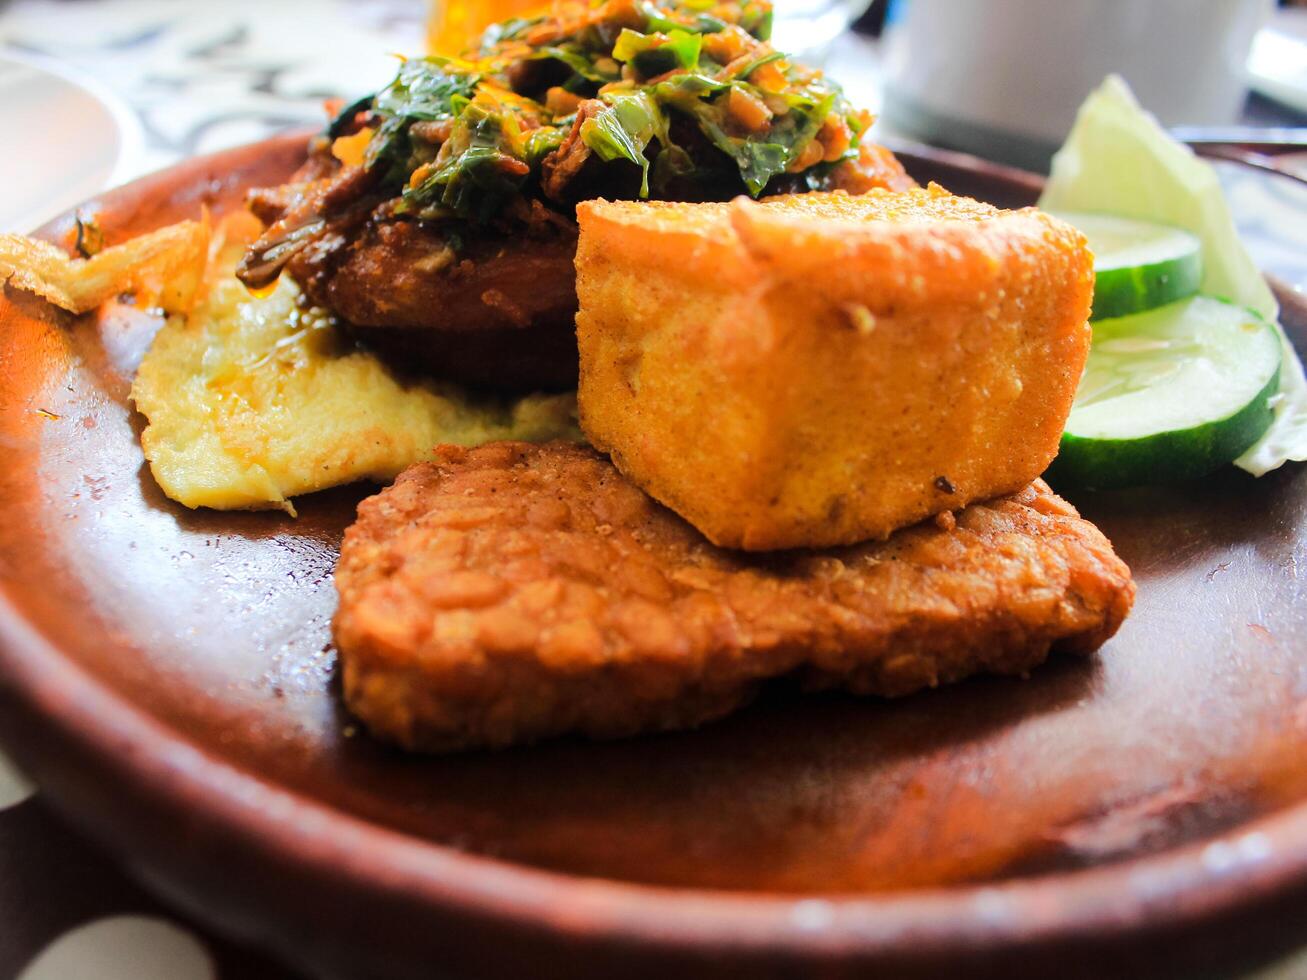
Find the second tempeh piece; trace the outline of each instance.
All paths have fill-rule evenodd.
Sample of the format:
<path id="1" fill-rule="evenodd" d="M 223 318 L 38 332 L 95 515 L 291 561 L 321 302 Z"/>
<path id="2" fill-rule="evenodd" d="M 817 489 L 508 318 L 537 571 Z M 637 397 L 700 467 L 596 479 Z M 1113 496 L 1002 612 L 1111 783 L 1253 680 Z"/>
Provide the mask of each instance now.
<path id="1" fill-rule="evenodd" d="M 346 532 L 335 577 L 341 600 L 334 621 L 345 702 L 375 735 L 408 748 L 435 751 L 513 744 L 571 732 L 602 738 L 696 726 L 740 707 L 768 679 L 791 675 L 812 688 L 842 687 L 860 694 L 902 695 L 979 673 L 1022 674 L 1041 664 L 1052 650 L 1088 654 L 1113 635 L 1130 609 L 1136 587 L 1104 535 L 1039 481 L 1003 498 L 898 532 L 887 541 L 834 550 L 757 556 L 712 547 L 691 527 L 634 487 L 593 449 L 569 444 L 494 443 L 469 450 L 440 446 L 433 462 L 412 466 L 389 488 L 360 504 L 358 521 Z"/>

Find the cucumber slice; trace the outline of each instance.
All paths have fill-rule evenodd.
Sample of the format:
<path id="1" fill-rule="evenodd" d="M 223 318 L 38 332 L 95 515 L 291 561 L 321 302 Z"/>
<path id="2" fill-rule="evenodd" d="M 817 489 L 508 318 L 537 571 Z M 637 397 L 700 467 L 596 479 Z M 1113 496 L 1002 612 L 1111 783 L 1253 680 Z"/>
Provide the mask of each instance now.
<path id="1" fill-rule="evenodd" d="M 1104 320 L 1093 324 L 1093 346 L 1057 455 L 1048 475 L 1051 481 L 1099 490 L 1174 481 L 1202 476 L 1237 458 L 1268 429 L 1273 419 L 1272 400 L 1278 392 L 1282 350 L 1274 326 L 1251 310 L 1202 295 L 1134 316 Z"/>
<path id="2" fill-rule="evenodd" d="M 1189 232 L 1168 226 L 1111 215 L 1059 211 L 1056 215 L 1079 229 L 1086 237 L 1095 256 L 1095 287 L 1091 317 L 1095 320 L 1125 316 L 1146 311 L 1195 295 L 1199 290 L 1203 273 L 1201 240 Z"/>
<path id="3" fill-rule="evenodd" d="M 1201 293 L 1230 299 L 1274 320 L 1278 305 L 1259 270 L 1243 246 L 1213 166 L 1172 138 L 1153 116 L 1142 109 L 1122 77 L 1111 75 L 1082 105 L 1066 142 L 1053 160 L 1052 171 L 1038 205 L 1049 212 L 1086 212 L 1118 215 L 1186 229 L 1202 239 L 1204 274 Z"/>

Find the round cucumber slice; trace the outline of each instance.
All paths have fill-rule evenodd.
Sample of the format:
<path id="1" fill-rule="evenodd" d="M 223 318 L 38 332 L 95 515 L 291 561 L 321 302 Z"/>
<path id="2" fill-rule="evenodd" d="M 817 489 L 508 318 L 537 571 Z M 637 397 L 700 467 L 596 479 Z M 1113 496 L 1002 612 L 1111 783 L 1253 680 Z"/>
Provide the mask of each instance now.
<path id="1" fill-rule="evenodd" d="M 1282 349 L 1273 326 L 1253 311 L 1202 295 L 1141 314 L 1094 322 L 1091 351 L 1049 480 L 1094 489 L 1109 489 L 1190 479 L 1206 474 L 1237 458 L 1269 428 L 1273 418 L 1273 400 L 1278 391 Z"/>
<path id="2" fill-rule="evenodd" d="M 1189 232 L 1168 226 L 1110 215 L 1061 211 L 1058 216 L 1080 230 L 1086 237 L 1095 256 L 1095 288 L 1091 316 L 1094 320 L 1125 316 L 1146 311 L 1195 295 L 1199 289 L 1203 273 L 1201 241 Z"/>

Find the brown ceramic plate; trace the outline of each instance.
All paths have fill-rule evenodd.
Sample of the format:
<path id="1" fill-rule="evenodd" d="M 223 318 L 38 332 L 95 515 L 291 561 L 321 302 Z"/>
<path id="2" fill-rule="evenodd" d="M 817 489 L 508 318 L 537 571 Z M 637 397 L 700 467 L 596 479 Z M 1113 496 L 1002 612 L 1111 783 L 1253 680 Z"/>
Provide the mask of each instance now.
<path id="1" fill-rule="evenodd" d="M 373 977 L 819 977 L 1030 974 L 1095 975 L 1152 962 L 1176 971 L 1243 964 L 1305 937 L 1288 929 L 1307 894 L 1307 615 L 1299 569 L 1307 517 L 1307 473 L 1293 465 L 1257 482 L 1233 470 L 1190 486 L 1076 500 L 1115 542 L 1139 579 L 1138 607 L 1118 637 L 1092 659 L 1054 661 L 1026 681 L 984 679 L 894 702 L 774 692 L 748 711 L 697 732 L 599 744 L 563 740 L 524 750 L 423 760 L 386 749 L 356 730 L 339 706 L 328 623 L 337 543 L 366 487 L 329 492 L 300 501 L 301 515 L 192 513 L 165 500 L 143 465 L 128 380 L 158 321 L 126 310 L 58 322 L 14 295 L 0 301 L 0 720 L 4 743 L 70 819 L 117 850 L 151 887 L 223 928 L 326 973 Z M 237 201 L 246 185 L 277 182 L 301 159 L 302 138 L 288 137 L 184 165 L 94 201 L 112 240 Z M 1037 179 L 952 158 L 907 157 L 916 174 L 1007 205 L 1031 201 Z M 1299 311 L 1289 326 L 1307 340 Z"/>

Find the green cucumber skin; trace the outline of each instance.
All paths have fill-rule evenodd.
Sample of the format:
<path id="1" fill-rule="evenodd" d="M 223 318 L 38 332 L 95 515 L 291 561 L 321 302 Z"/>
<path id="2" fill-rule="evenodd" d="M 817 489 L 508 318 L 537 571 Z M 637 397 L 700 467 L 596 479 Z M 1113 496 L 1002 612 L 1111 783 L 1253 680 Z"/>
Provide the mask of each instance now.
<path id="1" fill-rule="evenodd" d="M 1185 481 L 1205 476 L 1238 458 L 1268 430 L 1275 416 L 1270 401 L 1279 391 L 1281 364 L 1257 397 L 1231 416 L 1189 429 L 1164 432 L 1140 439 L 1118 440 L 1087 439 L 1070 433 L 1063 433 L 1059 454 L 1044 474 L 1050 484 L 1088 490 L 1109 490 Z"/>
<path id="2" fill-rule="evenodd" d="M 1109 319 L 1147 311 L 1198 294 L 1202 279 L 1202 253 L 1195 253 L 1175 260 L 1168 274 L 1158 275 L 1150 272 L 1151 266 L 1122 267 L 1097 273 L 1091 313 L 1091 320 Z"/>

